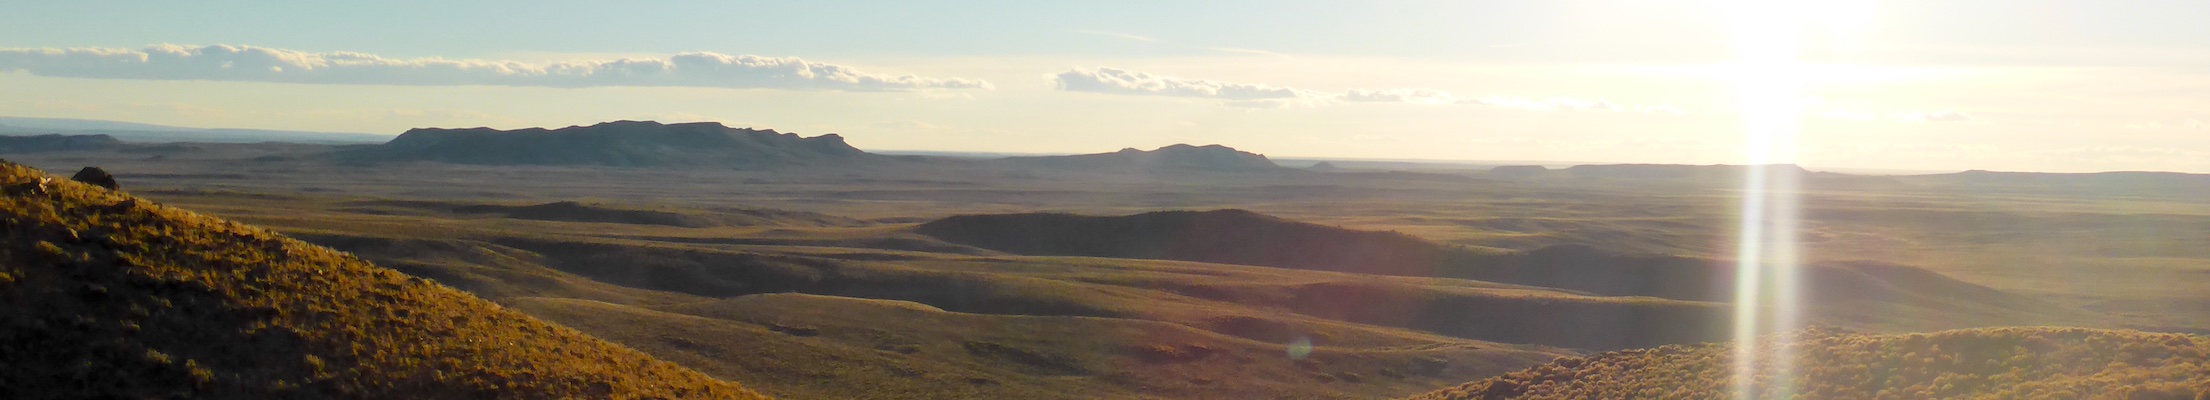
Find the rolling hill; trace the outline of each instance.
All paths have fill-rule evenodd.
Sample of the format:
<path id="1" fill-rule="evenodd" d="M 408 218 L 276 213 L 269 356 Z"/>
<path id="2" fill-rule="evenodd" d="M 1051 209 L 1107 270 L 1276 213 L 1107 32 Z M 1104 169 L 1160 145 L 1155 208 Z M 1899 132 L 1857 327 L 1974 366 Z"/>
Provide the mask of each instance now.
<path id="1" fill-rule="evenodd" d="M 887 157 L 870 154 L 846 144 L 841 136 L 830 134 L 812 137 L 744 128 L 731 128 L 713 122 L 666 124 L 649 121 L 618 121 L 553 129 L 534 128 L 505 131 L 487 128 L 454 129 L 414 128 L 381 145 L 344 149 L 337 153 L 340 160 L 362 162 L 426 161 L 465 164 L 502 165 L 576 165 L 634 167 L 721 167 L 764 168 L 803 165 L 827 165 L 883 160 Z"/>
<path id="2" fill-rule="evenodd" d="M 0 260 L 0 367 L 0 398 L 715 398 L 762 398 L 750 390 L 482 300 L 471 295 L 258 228 L 175 209 L 121 193 L 58 179 L 20 165 L 0 163 Z"/>
<path id="3" fill-rule="evenodd" d="M 1572 244 L 1509 252 L 1468 249 L 1393 232 L 1361 231 L 1294 221 L 1242 210 L 1205 211 L 1164 211 L 1121 216 L 1093 216 L 1047 213 L 964 215 L 944 218 L 912 227 L 913 232 L 958 244 L 1018 254 L 1179 260 L 1400 276 L 1454 278 L 1564 289 L 1605 296 L 1645 296 L 1685 301 L 1732 302 L 1732 262 L 1667 255 L 1617 254 L 1592 246 Z M 1807 266 L 1801 273 L 1808 284 L 1804 296 L 1815 304 L 1944 310 L 1992 316 L 2051 313 L 2064 318 L 2080 317 L 2077 313 L 2061 312 L 2042 302 L 1958 280 L 1922 268 L 1874 262 L 1835 262 Z"/>
<path id="4" fill-rule="evenodd" d="M 1801 332 L 1798 339 L 1780 344 L 1797 357 L 1795 373 L 1783 380 L 1771 369 L 1754 374 L 1746 398 L 1861 399 L 1983 398 L 1988 399 L 2199 399 L 2210 397 L 2210 356 L 2210 337 L 2074 328 L 1995 328 L 1892 335 L 1865 335 L 1818 329 Z M 1730 386 L 1732 348 L 1721 343 L 1608 352 L 1581 358 L 1569 358 L 1533 368 L 1408 398 L 1414 400 L 1641 398 L 1656 399 L 1725 399 L 1735 392 Z M 1772 363 L 1775 350 L 1770 341 L 1757 355 L 1760 363 Z"/>
<path id="5" fill-rule="evenodd" d="M 493 237 L 483 241 L 328 235 L 303 235 L 396 269 L 470 291 L 508 306 L 782 398 L 804 399 L 985 398 L 1062 399 L 1125 398 L 1365 398 L 1400 396 L 1536 364 L 1574 352 L 1551 347 L 1497 343 L 1408 330 L 1417 319 L 1460 323 L 1449 308 L 1474 303 L 1516 319 L 1481 320 L 1494 330 L 1540 313 L 1508 311 L 1549 303 L 1561 308 L 1595 300 L 1552 291 L 1467 282 L 1374 281 L 1361 277 L 1273 268 L 1150 261 L 1091 262 L 918 253 L 860 253 L 844 248 L 828 254 L 776 254 L 776 248 L 572 238 Z M 1651 329 L 1627 339 L 1628 319 L 1585 325 L 1583 319 L 1540 318 L 1559 322 L 1491 332 L 1549 342 L 1620 348 L 1672 336 Z M 1344 285 L 1412 295 L 1397 300 L 1364 302 Z M 1285 297 L 1310 306 L 1311 315 L 1279 310 Z M 1310 359 L 1286 356 L 1301 340 L 1312 350 Z M 1606 307 L 1631 310 L 1638 302 L 1614 301 Z M 1413 313 L 1398 308 L 1437 304 Z M 1658 305 L 1699 309 L 1693 304 Z"/>

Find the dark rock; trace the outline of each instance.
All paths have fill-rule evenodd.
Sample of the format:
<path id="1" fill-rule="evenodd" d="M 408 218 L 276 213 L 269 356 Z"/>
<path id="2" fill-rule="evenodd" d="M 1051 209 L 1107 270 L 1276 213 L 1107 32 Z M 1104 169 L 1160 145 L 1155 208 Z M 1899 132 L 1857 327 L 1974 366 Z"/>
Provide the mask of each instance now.
<path id="1" fill-rule="evenodd" d="M 110 174 L 100 168 L 88 166 L 82 169 L 71 178 L 72 180 L 98 186 L 112 190 L 118 189 L 119 185 L 116 179 Z"/>

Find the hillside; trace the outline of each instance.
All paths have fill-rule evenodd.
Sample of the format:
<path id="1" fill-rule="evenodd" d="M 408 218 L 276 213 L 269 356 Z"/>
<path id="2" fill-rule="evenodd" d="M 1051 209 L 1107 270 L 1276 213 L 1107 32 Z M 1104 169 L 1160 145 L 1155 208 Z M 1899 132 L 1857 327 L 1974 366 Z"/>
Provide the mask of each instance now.
<path id="1" fill-rule="evenodd" d="M 1110 153 L 1057 156 L 1013 157 L 991 161 L 1003 165 L 1044 168 L 1111 171 L 1201 170 L 1210 171 L 1263 171 L 1286 170 L 1263 155 L 1246 152 L 1219 145 L 1194 146 L 1185 144 L 1176 144 L 1148 151 L 1129 148 Z"/>
<path id="2" fill-rule="evenodd" d="M 734 167 L 755 168 L 846 163 L 883 159 L 846 144 L 841 136 L 830 134 L 812 137 L 745 128 L 731 128 L 713 122 L 666 124 L 649 121 L 615 121 L 586 126 L 573 126 L 550 130 L 539 128 L 500 130 L 485 128 L 454 129 L 414 128 L 383 144 L 339 151 L 340 160 L 361 162 L 426 161 L 465 164 L 502 165 L 573 165 L 639 167 Z"/>
<path id="3" fill-rule="evenodd" d="M 1981 398 L 1988 399 L 2199 399 L 2210 397 L 2210 354 L 2210 337 L 2070 328 L 1998 328 L 1895 335 L 1859 335 L 1826 330 L 1808 330 L 1801 339 L 1785 344 L 1797 357 L 1797 374 L 1790 376 L 1790 386 L 1778 387 L 1773 371 L 1757 373 L 1748 398 L 1863 399 Z M 1414 400 L 1647 398 L 1654 399 L 1708 399 L 1729 397 L 1732 348 L 1716 344 L 1609 352 L 1582 358 L 1567 358 L 1548 364 L 1409 398 Z M 1757 354 L 1763 363 L 1771 363 L 1772 349 Z"/>
<path id="4" fill-rule="evenodd" d="M 0 398 L 761 398 L 745 388 L 495 305 L 459 291 L 369 264 L 346 254 L 290 239 L 265 230 L 172 208 L 120 193 L 62 180 L 19 165 L 0 162 L 0 181 L 6 188 L 0 204 L 0 294 L 0 366 Z"/>

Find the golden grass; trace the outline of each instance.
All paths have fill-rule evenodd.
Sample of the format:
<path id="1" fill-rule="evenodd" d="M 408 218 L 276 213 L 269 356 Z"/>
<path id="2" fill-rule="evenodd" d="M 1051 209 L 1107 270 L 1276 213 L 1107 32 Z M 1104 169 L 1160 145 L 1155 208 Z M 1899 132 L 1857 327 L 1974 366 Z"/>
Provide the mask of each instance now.
<path id="1" fill-rule="evenodd" d="M 1990 328 L 1900 335 L 1861 335 L 1813 328 L 1785 345 L 1797 355 L 1797 372 L 1784 387 L 1771 370 L 1760 371 L 1751 386 L 1751 398 L 1852 399 L 2210 399 L 2210 337 L 2076 328 Z M 1597 398 L 1708 399 L 1729 397 L 1731 348 L 1715 344 L 1607 352 L 1583 358 L 1573 358 L 1410 398 L 1415 400 L 1474 399 L 1593 399 Z M 1773 353 L 1769 347 L 1758 356 L 1768 362 Z"/>
<path id="2" fill-rule="evenodd" d="M 57 179 L 17 164 L 0 165 L 0 183 L 8 188 L 0 202 L 0 312 L 0 398 L 763 398 L 745 388 L 485 302 L 465 293 L 363 262 L 346 254 L 280 236 L 266 230 L 159 205 L 124 194 Z"/>

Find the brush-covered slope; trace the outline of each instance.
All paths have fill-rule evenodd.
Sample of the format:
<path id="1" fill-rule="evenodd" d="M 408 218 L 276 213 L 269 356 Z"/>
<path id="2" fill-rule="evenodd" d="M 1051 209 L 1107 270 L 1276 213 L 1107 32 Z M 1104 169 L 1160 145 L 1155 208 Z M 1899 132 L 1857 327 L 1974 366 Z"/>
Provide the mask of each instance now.
<path id="1" fill-rule="evenodd" d="M 1127 148 L 1117 152 L 1060 156 L 1016 157 L 994 160 L 995 162 L 1012 166 L 1105 171 L 1159 171 L 1163 170 L 1256 171 L 1286 170 L 1263 155 L 1246 152 L 1220 145 L 1195 146 L 1184 144 L 1176 144 L 1149 151 Z"/>
<path id="2" fill-rule="evenodd" d="M 343 253 L 293 240 L 261 229 L 158 205 L 124 194 L 59 179 L 19 165 L 0 163 L 0 261 L 0 367 L 0 398 L 718 398 L 759 398 L 749 390 L 487 302 L 467 294 L 369 264 Z"/>
<path id="3" fill-rule="evenodd" d="M 2195 399 L 2210 398 L 2210 338 L 2199 336 L 2069 328 L 1999 328 L 1896 335 L 1858 335 L 1825 330 L 1807 330 L 1799 340 L 1784 344 L 1786 352 L 1795 354 L 1797 368 L 1782 387 L 1777 375 L 1768 369 L 1755 375 L 1748 398 L 1855 399 Z M 1718 344 L 1609 352 L 1582 358 L 1567 358 L 1541 366 L 1414 397 L 1418 400 L 1497 399 L 1713 399 L 1730 397 L 1732 347 Z M 1776 352 L 1768 348 L 1757 356 L 1768 364 Z"/>
<path id="4" fill-rule="evenodd" d="M 833 134 L 811 137 L 744 128 L 731 128 L 712 122 L 665 124 L 649 121 L 615 121 L 586 126 L 574 126 L 550 130 L 539 128 L 500 130 L 485 128 L 454 129 L 426 128 L 412 129 L 384 144 L 340 151 L 341 159 L 356 161 L 429 161 L 466 164 L 507 165 L 579 165 L 648 167 L 710 166 L 715 167 L 765 167 L 823 165 L 871 160 L 880 158 L 846 144 L 841 136 Z"/>

